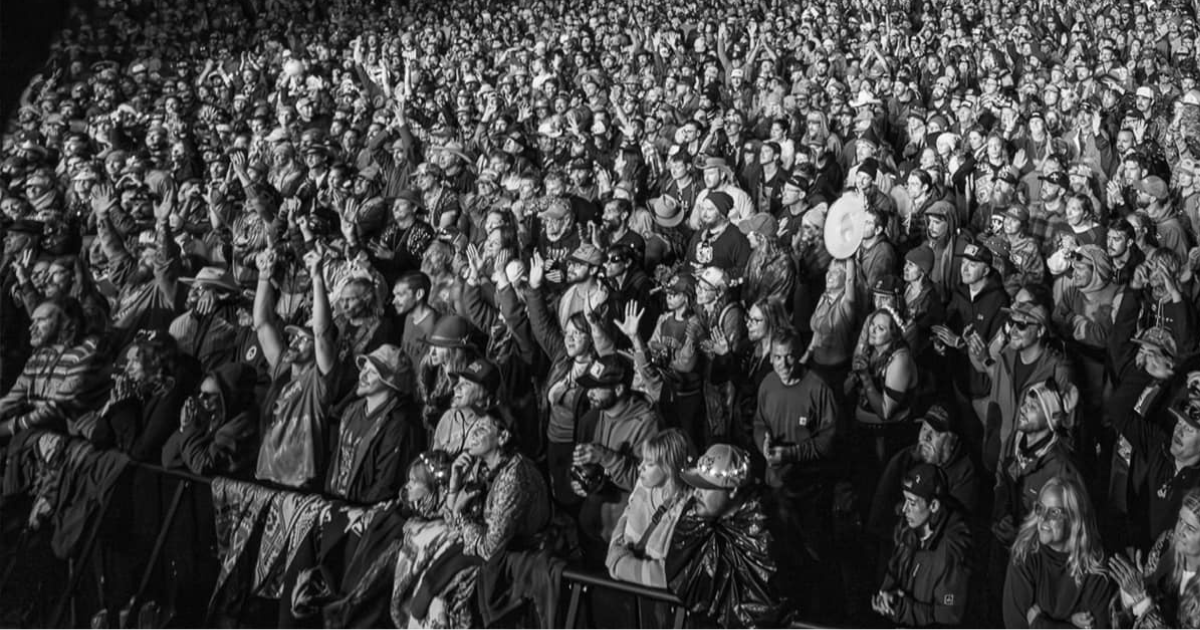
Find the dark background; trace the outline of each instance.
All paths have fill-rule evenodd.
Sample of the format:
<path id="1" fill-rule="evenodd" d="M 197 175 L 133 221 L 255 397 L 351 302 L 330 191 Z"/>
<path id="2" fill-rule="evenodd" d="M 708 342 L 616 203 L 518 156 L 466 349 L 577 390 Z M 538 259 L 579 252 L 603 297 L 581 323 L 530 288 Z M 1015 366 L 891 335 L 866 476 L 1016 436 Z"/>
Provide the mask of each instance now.
<path id="1" fill-rule="evenodd" d="M 49 43 L 54 33 L 60 29 L 65 22 L 68 0 L 0 0 L 0 121 L 7 121 L 17 106 L 20 95 L 32 76 L 39 71 L 47 56 Z"/>

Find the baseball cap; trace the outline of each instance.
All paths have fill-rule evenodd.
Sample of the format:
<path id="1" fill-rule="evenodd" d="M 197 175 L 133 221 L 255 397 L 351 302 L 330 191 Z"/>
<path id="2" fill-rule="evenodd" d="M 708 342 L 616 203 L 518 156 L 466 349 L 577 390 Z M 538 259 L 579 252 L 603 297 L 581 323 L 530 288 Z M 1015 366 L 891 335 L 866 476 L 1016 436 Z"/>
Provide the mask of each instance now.
<path id="1" fill-rule="evenodd" d="M 1046 182 L 1065 188 L 1069 188 L 1070 184 L 1068 175 L 1062 171 L 1058 171 L 1047 175 L 1039 177 L 1040 181 Z"/>
<path id="2" fill-rule="evenodd" d="M 577 262 L 594 267 L 600 266 L 603 261 L 603 256 L 601 251 L 593 245 L 589 243 L 582 243 L 569 255 L 568 260 Z"/>
<path id="3" fill-rule="evenodd" d="M 714 444 L 698 459 L 694 467 L 682 471 L 681 478 L 691 487 L 711 490 L 741 488 L 751 483 L 750 459 L 745 450 L 728 444 Z"/>
<path id="4" fill-rule="evenodd" d="M 1166 199 L 1169 193 L 1167 185 L 1163 179 L 1157 176 L 1152 175 L 1134 183 L 1133 188 L 1138 191 L 1148 194 L 1158 200 Z"/>
<path id="5" fill-rule="evenodd" d="M 688 295 L 694 295 L 695 291 L 695 284 L 694 280 L 690 275 L 684 274 L 675 274 L 664 287 L 665 292 L 672 293 L 678 293 Z"/>
<path id="6" fill-rule="evenodd" d="M 1200 429 L 1200 400 L 1189 396 L 1180 399 L 1178 402 L 1170 407 L 1170 411 L 1176 418 L 1185 422 L 1192 427 L 1196 429 Z"/>
<path id="7" fill-rule="evenodd" d="M 993 261 L 993 256 L 991 251 L 985 247 L 982 247 L 976 244 L 968 244 L 964 250 L 963 254 L 963 258 L 971 261 L 984 263 L 990 265 Z"/>
<path id="8" fill-rule="evenodd" d="M 489 393 L 494 394 L 499 390 L 501 379 L 499 371 L 495 364 L 486 359 L 475 359 L 462 369 L 450 374 L 478 384 L 486 389 Z"/>
<path id="9" fill-rule="evenodd" d="M 1133 342 L 1139 345 L 1154 348 L 1171 359 L 1177 357 L 1177 345 L 1173 336 L 1165 328 L 1158 326 L 1154 326 L 1143 331 Z"/>
<path id="10" fill-rule="evenodd" d="M 1049 320 L 1049 314 L 1044 306 L 1028 302 L 1016 302 L 1010 307 L 1002 308 L 1002 312 L 1008 314 L 1011 320 L 1016 319 L 1022 322 L 1027 322 L 1032 321 L 1041 325 L 1046 326 Z"/>
<path id="11" fill-rule="evenodd" d="M 1140 86 L 1136 91 L 1136 97 L 1142 97 L 1151 99 L 1155 99 L 1155 91 L 1153 87 L 1149 86 Z"/>
<path id="12" fill-rule="evenodd" d="M 1028 223 L 1030 216 L 1028 209 L 1021 205 L 1015 204 L 1008 207 L 1003 214 L 1006 217 L 1015 219 L 1023 223 Z"/>
<path id="13" fill-rule="evenodd" d="M 934 403 L 923 415 L 921 419 L 923 422 L 927 423 L 936 431 L 943 433 L 951 430 L 951 426 L 950 415 L 947 409 L 941 403 Z"/>
<path id="14" fill-rule="evenodd" d="M 888 274 L 881 277 L 877 280 L 872 288 L 873 293 L 889 295 L 894 294 L 902 290 L 903 284 L 896 275 Z"/>
<path id="15" fill-rule="evenodd" d="M 905 476 L 902 483 L 903 490 L 926 500 L 939 498 L 946 493 L 946 485 L 945 476 L 939 467 L 928 463 L 922 463 L 913 467 Z"/>
<path id="16" fill-rule="evenodd" d="M 586 372 L 577 379 L 578 386 L 589 389 L 613 387 L 620 384 L 627 384 L 631 371 L 626 359 L 617 353 L 596 358 L 589 366 Z"/>
<path id="17" fill-rule="evenodd" d="M 570 203 L 565 199 L 557 197 L 550 201 L 547 207 L 539 216 L 543 219 L 562 219 L 571 213 Z"/>

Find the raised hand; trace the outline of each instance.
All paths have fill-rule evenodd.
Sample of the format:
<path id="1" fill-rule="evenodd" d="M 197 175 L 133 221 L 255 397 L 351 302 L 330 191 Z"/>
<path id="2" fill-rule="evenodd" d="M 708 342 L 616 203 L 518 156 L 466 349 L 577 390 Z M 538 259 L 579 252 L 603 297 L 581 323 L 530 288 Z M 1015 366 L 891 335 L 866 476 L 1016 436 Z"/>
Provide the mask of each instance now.
<path id="1" fill-rule="evenodd" d="M 97 184 L 92 190 L 91 195 L 91 202 L 92 208 L 98 218 L 103 219 L 107 217 L 109 210 L 115 203 L 116 198 L 114 188 L 112 184 L 107 182 Z"/>
<path id="2" fill-rule="evenodd" d="M 174 209 L 175 191 L 172 187 L 163 191 L 161 199 L 156 201 L 153 205 L 153 210 L 156 221 L 161 222 L 170 218 Z"/>
<path id="3" fill-rule="evenodd" d="M 311 276 L 316 277 L 320 272 L 324 264 L 324 256 L 318 250 L 313 250 L 306 253 L 303 258 L 306 267 L 309 271 Z"/>
<path id="4" fill-rule="evenodd" d="M 275 251 L 271 249 L 265 249 L 257 254 L 255 258 L 256 267 L 260 275 L 269 275 L 273 273 L 277 258 Z"/>
<path id="5" fill-rule="evenodd" d="M 635 302 L 631 301 L 625 306 L 624 313 L 624 318 L 616 323 L 618 330 L 631 339 L 638 335 L 639 327 L 641 319 L 645 312 L 643 308 L 640 308 Z"/>
<path id="6" fill-rule="evenodd" d="M 531 260 L 529 271 L 529 283 L 530 287 L 537 289 L 541 287 L 545 278 L 545 261 L 539 253 L 535 252 Z"/>

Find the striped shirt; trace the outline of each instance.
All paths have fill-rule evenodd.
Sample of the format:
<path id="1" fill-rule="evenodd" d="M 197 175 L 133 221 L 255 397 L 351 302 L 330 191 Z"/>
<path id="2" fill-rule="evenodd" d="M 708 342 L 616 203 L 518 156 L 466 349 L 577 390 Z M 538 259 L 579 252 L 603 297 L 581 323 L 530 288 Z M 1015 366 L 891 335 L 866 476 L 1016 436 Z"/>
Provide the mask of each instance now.
<path id="1" fill-rule="evenodd" d="M 65 429 L 66 422 L 74 419 L 100 402 L 104 392 L 101 379 L 93 376 L 96 372 L 97 341 L 90 339 L 77 346 L 69 347 L 59 345 L 42 347 L 34 351 L 14 385 L 0 401 L 0 411 L 15 420 L 14 433 L 31 428 L 50 428 Z"/>

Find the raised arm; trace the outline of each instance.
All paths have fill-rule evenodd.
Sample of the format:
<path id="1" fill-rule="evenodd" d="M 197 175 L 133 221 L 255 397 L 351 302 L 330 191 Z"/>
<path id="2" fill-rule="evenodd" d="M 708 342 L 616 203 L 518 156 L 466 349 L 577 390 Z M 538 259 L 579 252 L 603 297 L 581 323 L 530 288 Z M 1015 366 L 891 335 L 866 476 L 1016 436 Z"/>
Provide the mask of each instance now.
<path id="1" fill-rule="evenodd" d="M 336 365 L 337 351 L 332 335 L 333 319 L 324 276 L 324 256 L 318 251 L 311 251 L 304 255 L 304 261 L 309 271 L 313 286 L 313 321 L 314 349 L 317 366 L 323 376 L 330 374 Z"/>
<path id="2" fill-rule="evenodd" d="M 275 322 L 275 300 L 271 283 L 271 278 L 276 262 L 276 253 L 269 249 L 259 253 L 256 258 L 256 262 L 259 274 L 253 309 L 253 322 L 264 357 L 272 369 L 276 368 L 285 347 L 283 337 Z"/>

